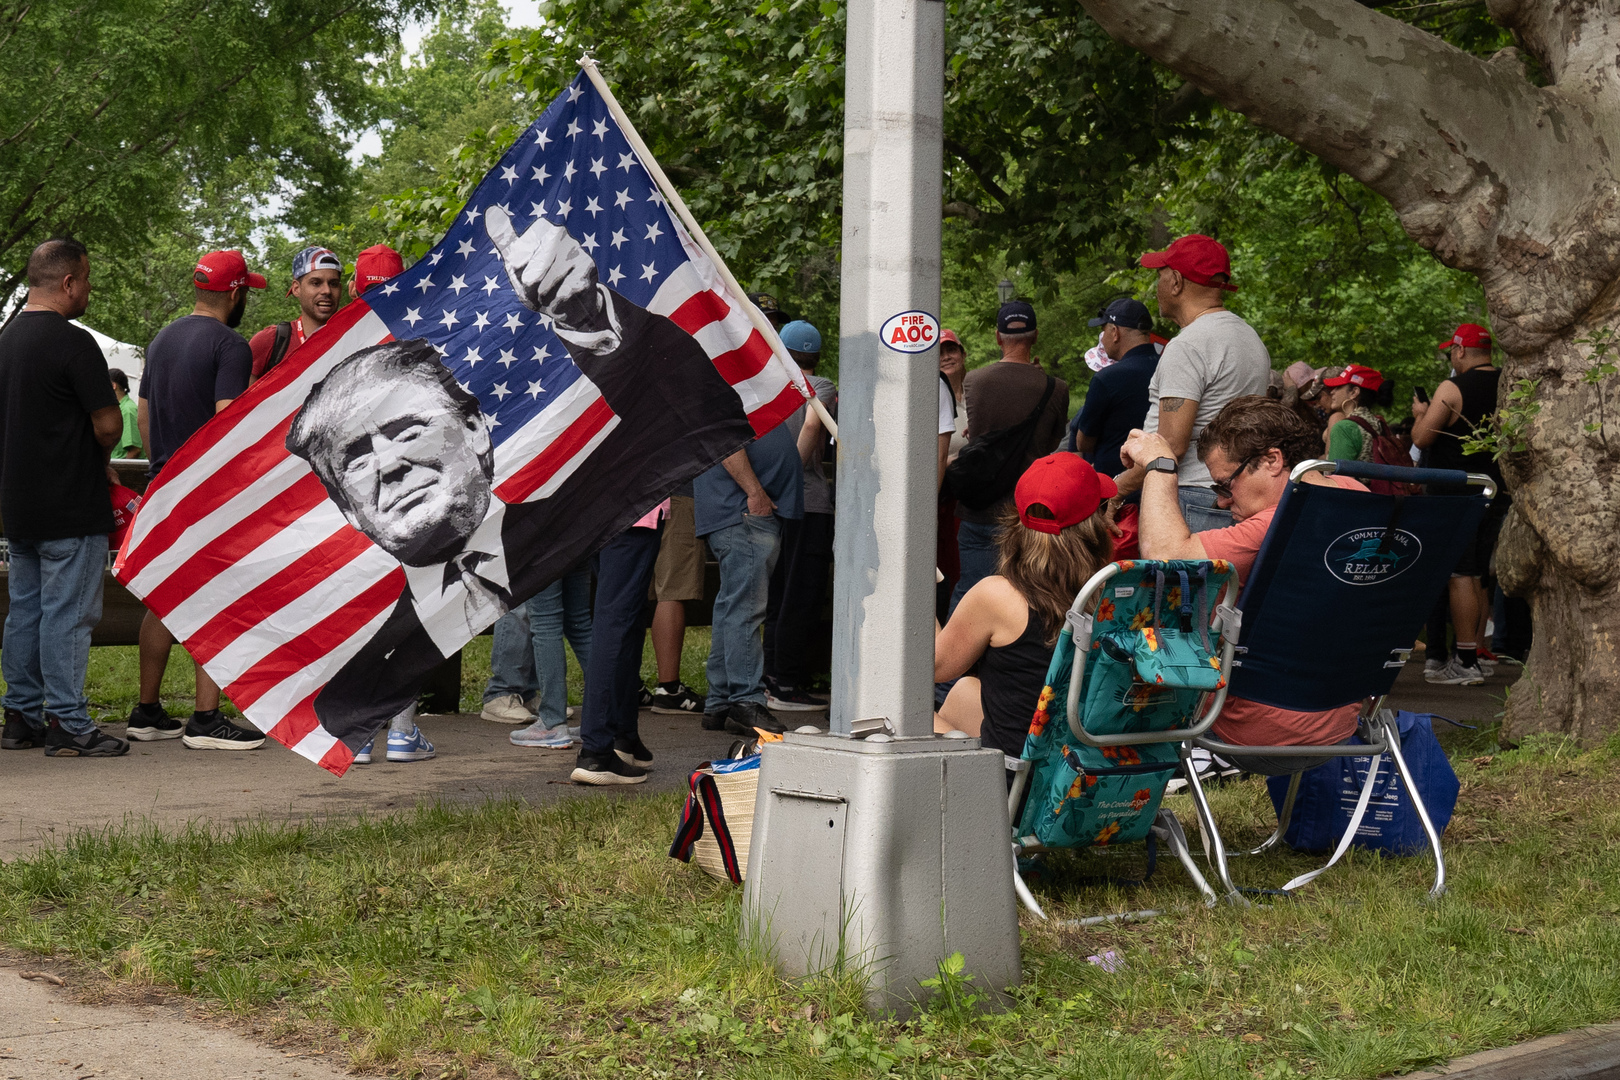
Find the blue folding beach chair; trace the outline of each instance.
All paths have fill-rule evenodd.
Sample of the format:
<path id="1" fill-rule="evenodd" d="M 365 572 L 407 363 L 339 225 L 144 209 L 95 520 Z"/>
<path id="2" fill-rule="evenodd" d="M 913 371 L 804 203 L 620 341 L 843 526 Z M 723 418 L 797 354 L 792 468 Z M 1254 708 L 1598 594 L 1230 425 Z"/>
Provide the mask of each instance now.
<path id="1" fill-rule="evenodd" d="M 1177 752 L 1183 741 L 1209 730 L 1223 703 L 1234 650 L 1236 574 L 1225 561 L 1132 561 L 1109 564 L 1093 575 L 1073 602 L 1058 640 L 1008 798 L 1017 854 L 1148 840 L 1150 874 L 1158 842 L 1169 845 L 1211 906 L 1218 898 L 1189 853 L 1184 833 L 1175 817 L 1159 808 L 1167 784 L 1183 767 Z M 1046 917 L 1015 868 L 1014 885 L 1021 902 L 1039 917 Z"/>
<path id="2" fill-rule="evenodd" d="M 1396 468 L 1353 461 L 1310 461 L 1296 465 L 1239 600 L 1236 657 L 1230 681 L 1230 694 L 1291 711 L 1323 711 L 1361 702 L 1359 733 L 1365 744 L 1267 747 L 1230 745 L 1198 732 L 1179 748 L 1213 865 L 1228 899 L 1241 903 L 1243 893 L 1231 880 L 1225 848 L 1190 756 L 1195 745 L 1217 754 L 1306 758 L 1371 756 L 1372 764 L 1349 825 L 1328 866 L 1344 854 L 1360 823 L 1383 756 L 1387 754 L 1419 817 L 1436 862 L 1432 898 L 1445 891 L 1445 865 L 1439 837 L 1403 755 L 1395 716 L 1382 706 L 1466 543 L 1471 543 L 1496 490 L 1490 477 L 1451 471 Z M 1441 486 L 1463 494 L 1411 496 L 1386 495 L 1302 482 L 1309 472 Z M 1302 774 L 1294 772 L 1280 812 L 1277 831 L 1249 855 L 1271 849 L 1286 832 Z M 1291 880 L 1285 889 L 1303 884 L 1321 870 Z"/>

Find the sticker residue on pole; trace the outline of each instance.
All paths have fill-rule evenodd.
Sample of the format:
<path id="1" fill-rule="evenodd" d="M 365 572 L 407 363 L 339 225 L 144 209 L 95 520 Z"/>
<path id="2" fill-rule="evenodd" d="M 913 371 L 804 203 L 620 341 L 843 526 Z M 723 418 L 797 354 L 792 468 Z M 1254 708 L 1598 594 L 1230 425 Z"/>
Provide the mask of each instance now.
<path id="1" fill-rule="evenodd" d="M 880 329 L 880 337 L 884 345 L 894 350 L 906 353 L 920 353 L 937 345 L 939 336 L 939 322 L 932 314 L 919 310 L 910 310 L 893 315 L 885 321 Z"/>

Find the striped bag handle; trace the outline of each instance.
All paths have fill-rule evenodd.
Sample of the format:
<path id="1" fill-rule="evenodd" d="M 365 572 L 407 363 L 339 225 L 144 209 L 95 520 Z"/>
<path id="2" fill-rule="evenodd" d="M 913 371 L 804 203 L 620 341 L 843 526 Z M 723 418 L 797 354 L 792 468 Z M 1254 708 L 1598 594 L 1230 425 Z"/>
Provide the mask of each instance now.
<path id="1" fill-rule="evenodd" d="M 669 855 L 683 862 L 690 862 L 695 844 L 702 835 L 706 816 L 722 858 L 727 877 L 736 885 L 742 883 L 742 875 L 729 827 L 726 822 L 721 800 L 713 775 L 708 769 L 709 763 L 705 763 L 692 773 L 689 779 L 689 792 Z"/>

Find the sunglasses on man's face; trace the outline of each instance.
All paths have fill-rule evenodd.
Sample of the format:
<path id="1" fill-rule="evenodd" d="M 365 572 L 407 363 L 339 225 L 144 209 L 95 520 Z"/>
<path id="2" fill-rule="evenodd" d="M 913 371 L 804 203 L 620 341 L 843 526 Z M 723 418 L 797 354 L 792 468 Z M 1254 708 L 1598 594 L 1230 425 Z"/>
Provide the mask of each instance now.
<path id="1" fill-rule="evenodd" d="M 1251 455 L 1243 460 L 1238 465 L 1226 478 L 1212 483 L 1212 490 L 1217 497 L 1229 499 L 1234 497 L 1230 485 L 1259 455 Z"/>

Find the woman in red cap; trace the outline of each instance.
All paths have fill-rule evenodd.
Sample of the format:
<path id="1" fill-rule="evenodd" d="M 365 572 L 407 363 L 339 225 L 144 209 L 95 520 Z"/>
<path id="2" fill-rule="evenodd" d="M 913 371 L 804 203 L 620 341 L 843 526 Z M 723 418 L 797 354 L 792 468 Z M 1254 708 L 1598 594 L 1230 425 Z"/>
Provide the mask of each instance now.
<path id="1" fill-rule="evenodd" d="M 1351 364 L 1336 376 L 1324 378 L 1325 397 L 1331 410 L 1344 415 L 1328 429 L 1327 455 L 1330 459 L 1372 462 L 1374 441 L 1381 434 L 1391 434 L 1386 421 L 1375 409 L 1388 409 L 1393 403 L 1393 383 L 1376 370 L 1362 365 Z"/>
<path id="2" fill-rule="evenodd" d="M 1012 758 L 1020 757 L 1065 614 L 1087 579 L 1112 559 L 1112 543 L 1102 506 L 1118 491 L 1112 479 L 1099 474 L 1076 454 L 1060 452 L 1033 462 L 1015 487 L 1016 517 L 1010 511 L 999 533 L 999 574 L 982 579 L 965 594 L 943 629 L 936 628 L 936 682 L 959 679 L 936 715 L 935 731 L 961 730 Z"/>

